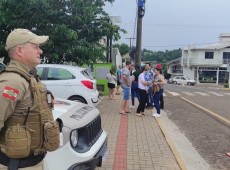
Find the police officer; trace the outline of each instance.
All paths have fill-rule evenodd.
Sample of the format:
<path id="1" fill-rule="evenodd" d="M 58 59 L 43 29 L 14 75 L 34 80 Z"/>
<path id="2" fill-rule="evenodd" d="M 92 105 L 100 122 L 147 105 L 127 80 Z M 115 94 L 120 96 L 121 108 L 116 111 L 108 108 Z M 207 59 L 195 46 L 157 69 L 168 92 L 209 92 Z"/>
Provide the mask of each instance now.
<path id="1" fill-rule="evenodd" d="M 59 147 L 59 136 L 58 123 L 53 120 L 52 109 L 52 100 L 51 95 L 40 81 L 37 76 L 35 67 L 40 64 L 41 56 L 43 52 L 40 47 L 48 41 L 49 36 L 39 36 L 26 29 L 15 29 L 8 35 L 5 48 L 10 59 L 10 62 L 4 71 L 0 73 L 0 102 L 1 106 L 0 113 L 0 165 L 0 169 L 8 169 L 12 170 L 20 168 L 21 169 L 42 169 L 42 161 L 45 156 L 47 151 L 53 151 Z M 50 133 L 55 136 L 49 136 Z"/>

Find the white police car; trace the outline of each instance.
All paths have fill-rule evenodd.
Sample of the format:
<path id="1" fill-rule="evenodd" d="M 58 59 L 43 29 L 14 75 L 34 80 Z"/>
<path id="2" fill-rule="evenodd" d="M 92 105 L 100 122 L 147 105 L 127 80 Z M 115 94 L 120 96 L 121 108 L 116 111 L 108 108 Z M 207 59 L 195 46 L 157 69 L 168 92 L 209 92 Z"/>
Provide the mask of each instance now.
<path id="1" fill-rule="evenodd" d="M 48 152 L 44 160 L 44 169 L 47 170 L 91 170 L 101 166 L 103 162 L 107 155 L 107 136 L 106 132 L 102 129 L 101 124 L 101 119 L 99 110 L 95 107 L 80 103 L 67 100 L 60 99 L 56 99 L 53 113 L 55 118 L 60 118 L 63 123 L 63 127 L 61 135 L 60 146 L 57 150 L 52 152 Z"/>

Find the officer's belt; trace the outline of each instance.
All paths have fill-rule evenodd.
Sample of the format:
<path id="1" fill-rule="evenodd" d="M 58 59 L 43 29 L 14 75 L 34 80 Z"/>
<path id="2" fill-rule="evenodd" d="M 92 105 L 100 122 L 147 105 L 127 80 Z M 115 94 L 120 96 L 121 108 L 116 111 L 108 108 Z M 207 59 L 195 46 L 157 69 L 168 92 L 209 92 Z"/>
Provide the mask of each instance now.
<path id="1" fill-rule="evenodd" d="M 36 155 L 37 156 L 31 155 L 25 158 L 20 158 L 19 161 L 18 168 L 23 168 L 37 165 L 39 163 L 43 160 L 46 154 L 47 153 L 42 153 L 44 154 Z M 9 162 L 11 158 L 7 157 L 1 150 L 0 153 L 0 164 L 1 164 L 8 167 L 9 166 Z"/>

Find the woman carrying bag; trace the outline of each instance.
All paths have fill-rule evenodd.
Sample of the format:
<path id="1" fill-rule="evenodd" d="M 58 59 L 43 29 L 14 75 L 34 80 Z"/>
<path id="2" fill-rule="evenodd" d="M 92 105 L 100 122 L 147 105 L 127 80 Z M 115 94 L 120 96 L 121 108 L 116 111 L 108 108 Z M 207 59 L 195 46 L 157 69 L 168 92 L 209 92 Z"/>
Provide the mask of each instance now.
<path id="1" fill-rule="evenodd" d="M 160 74 L 161 70 L 160 68 L 155 68 L 155 74 L 153 80 L 153 87 L 154 91 L 153 89 L 154 96 L 153 97 L 154 105 L 156 109 L 156 112 L 153 112 L 153 116 L 156 117 L 160 117 L 160 96 L 164 94 L 162 94 L 163 92 L 163 85 L 167 83 L 166 82 L 163 75 Z"/>

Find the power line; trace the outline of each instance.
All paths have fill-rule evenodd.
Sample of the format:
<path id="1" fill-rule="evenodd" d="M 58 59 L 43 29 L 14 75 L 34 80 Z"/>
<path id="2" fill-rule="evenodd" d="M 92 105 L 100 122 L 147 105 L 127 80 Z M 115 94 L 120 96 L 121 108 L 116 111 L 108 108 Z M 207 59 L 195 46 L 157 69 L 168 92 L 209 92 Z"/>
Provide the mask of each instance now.
<path id="1" fill-rule="evenodd" d="M 166 28 L 171 27 L 175 27 L 190 28 L 229 28 L 230 26 L 230 25 L 214 25 L 216 26 L 208 25 L 192 25 L 176 24 L 142 24 L 145 26 L 150 26 L 154 28 L 153 26 L 160 27 L 164 27 Z M 123 24 L 123 26 L 128 26 L 132 27 L 137 24 L 135 23 L 126 23 L 128 24 Z"/>
<path id="2" fill-rule="evenodd" d="M 180 44 L 176 45 L 177 44 L 171 45 L 141 45 L 144 47 L 174 47 L 172 46 L 176 47 L 175 46 L 179 47 L 186 46 L 196 46 L 200 45 L 198 46 L 202 45 L 206 45 L 215 44 L 213 43 L 201 43 L 197 44 L 182 44 L 178 45 Z"/>

